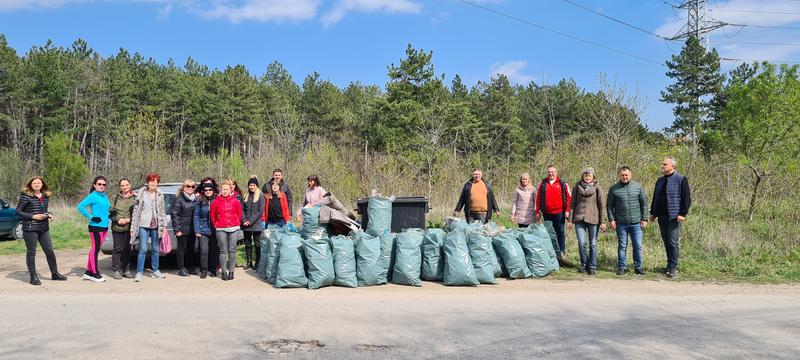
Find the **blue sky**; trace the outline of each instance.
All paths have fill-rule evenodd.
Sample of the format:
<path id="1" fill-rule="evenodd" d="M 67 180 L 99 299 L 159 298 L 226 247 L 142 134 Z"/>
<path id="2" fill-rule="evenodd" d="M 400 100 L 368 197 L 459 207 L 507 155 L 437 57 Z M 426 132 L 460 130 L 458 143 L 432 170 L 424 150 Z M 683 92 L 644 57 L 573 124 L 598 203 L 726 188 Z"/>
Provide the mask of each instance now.
<path id="1" fill-rule="evenodd" d="M 351 81 L 382 85 L 386 83 L 386 66 L 401 60 L 407 44 L 433 51 L 435 71 L 450 80 L 457 73 L 469 84 L 488 79 L 497 72 L 506 74 L 514 83 L 555 82 L 565 77 L 574 78 L 582 88 L 597 90 L 600 72 L 626 86 L 629 93 L 637 92 L 646 105 L 641 119 L 653 130 L 670 126 L 673 117 L 669 106 L 658 101 L 659 93 L 669 82 L 663 66 L 590 45 L 503 17 L 456 0 L 23 0 L 0 0 L 0 31 L 20 54 L 51 39 L 58 45 L 67 46 L 80 37 L 104 56 L 111 56 L 121 47 L 164 63 L 170 58 L 182 65 L 189 56 L 210 67 L 243 64 L 259 76 L 271 61 L 281 61 L 299 83 L 313 70 L 342 87 Z M 709 39 L 723 57 L 752 60 L 800 61 L 800 15 L 800 0 L 711 0 L 709 15 L 728 23 L 793 27 L 798 29 L 731 27 L 714 32 Z M 681 46 L 618 24 L 561 0 L 469 0 L 481 6 L 662 64 Z M 672 36 L 685 22 L 685 11 L 674 10 L 662 1 L 606 0 L 569 0 L 661 35 Z M 737 62 L 723 61 L 723 70 L 730 70 Z M 755 42 L 783 43 L 779 45 L 751 44 Z"/>

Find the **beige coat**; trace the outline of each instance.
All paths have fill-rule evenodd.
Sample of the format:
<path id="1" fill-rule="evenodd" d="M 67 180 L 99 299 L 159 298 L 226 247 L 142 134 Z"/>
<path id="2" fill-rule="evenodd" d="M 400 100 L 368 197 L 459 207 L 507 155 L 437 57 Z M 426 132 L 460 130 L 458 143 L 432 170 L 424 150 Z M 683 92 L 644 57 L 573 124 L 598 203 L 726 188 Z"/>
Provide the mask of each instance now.
<path id="1" fill-rule="evenodd" d="M 580 182 L 573 187 L 572 191 L 570 221 L 574 223 L 578 223 L 582 222 L 595 225 L 603 223 L 605 219 L 603 217 L 605 207 L 606 208 L 604 192 L 600 186 L 595 182 L 593 188 L 585 193 Z"/>
<path id="2" fill-rule="evenodd" d="M 527 225 L 532 224 L 535 220 L 534 214 L 536 197 L 536 187 L 530 185 L 527 190 L 518 186 L 515 190 L 514 199 L 511 211 L 514 215 L 512 219 L 516 224 L 522 224 Z"/>

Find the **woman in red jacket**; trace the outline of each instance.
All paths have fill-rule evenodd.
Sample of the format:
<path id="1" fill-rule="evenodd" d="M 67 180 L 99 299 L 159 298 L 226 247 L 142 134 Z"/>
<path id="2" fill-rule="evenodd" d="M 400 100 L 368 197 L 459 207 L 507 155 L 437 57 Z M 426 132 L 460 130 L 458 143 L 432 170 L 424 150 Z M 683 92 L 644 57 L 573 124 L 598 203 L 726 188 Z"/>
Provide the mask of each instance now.
<path id="1" fill-rule="evenodd" d="M 280 190 L 280 184 L 277 182 L 273 182 L 271 186 L 271 190 L 265 197 L 266 201 L 263 219 L 267 222 L 267 226 L 272 225 L 276 225 L 282 228 L 290 220 L 291 216 L 288 206 L 288 200 L 286 194 Z"/>
<path id="2" fill-rule="evenodd" d="M 236 257 L 236 246 L 239 236 L 240 226 L 243 220 L 243 213 L 241 204 L 237 198 L 232 194 L 233 184 L 227 180 L 220 185 L 220 195 L 211 203 L 209 216 L 212 226 L 216 231 L 216 236 L 219 248 L 219 261 L 221 268 L 221 276 L 222 280 L 233 280 Z"/>

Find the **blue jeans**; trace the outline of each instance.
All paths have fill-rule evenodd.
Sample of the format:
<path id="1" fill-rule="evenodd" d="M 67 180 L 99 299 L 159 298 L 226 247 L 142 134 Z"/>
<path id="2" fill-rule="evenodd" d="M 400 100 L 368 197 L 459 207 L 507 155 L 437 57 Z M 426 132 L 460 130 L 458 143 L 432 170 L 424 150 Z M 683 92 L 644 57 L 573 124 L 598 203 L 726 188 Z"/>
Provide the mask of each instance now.
<path id="1" fill-rule="evenodd" d="M 151 241 L 151 267 L 154 272 L 159 270 L 159 241 L 157 229 L 155 229 L 140 227 L 138 237 L 138 245 L 139 243 L 136 272 L 138 273 L 142 273 L 144 269 L 145 259 L 148 247 L 148 237 Z"/>
<path id="2" fill-rule="evenodd" d="M 599 225 L 595 224 L 590 224 L 583 222 L 574 223 L 577 238 L 579 251 L 581 268 L 590 269 L 596 269 L 597 257 L 598 233 Z M 587 248 L 587 236 L 588 234 L 589 246 L 589 252 L 587 258 L 586 246 Z"/>
<path id="3" fill-rule="evenodd" d="M 617 224 L 616 230 L 618 241 L 618 269 L 627 269 L 626 256 L 628 237 L 630 234 L 631 242 L 633 246 L 633 253 L 634 269 L 642 269 L 642 244 L 643 232 L 640 223 L 634 223 L 630 224 Z"/>
<path id="4" fill-rule="evenodd" d="M 267 224 L 267 226 L 274 225 L 272 226 L 284 227 L 286 223 L 285 222 L 285 221 L 281 219 L 282 220 L 273 221 L 269 221 Z"/>
<path id="5" fill-rule="evenodd" d="M 559 248 L 554 250 L 559 251 L 562 253 L 566 253 L 565 230 L 565 221 L 564 214 L 560 213 L 555 214 L 543 214 L 544 221 L 551 221 L 557 236 L 558 244 Z"/>

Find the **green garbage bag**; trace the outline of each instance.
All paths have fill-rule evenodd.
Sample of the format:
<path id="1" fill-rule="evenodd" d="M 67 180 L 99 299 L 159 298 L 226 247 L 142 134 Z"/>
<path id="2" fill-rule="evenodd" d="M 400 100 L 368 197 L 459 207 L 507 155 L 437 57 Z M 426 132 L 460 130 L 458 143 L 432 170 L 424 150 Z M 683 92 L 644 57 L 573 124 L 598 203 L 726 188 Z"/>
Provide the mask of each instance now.
<path id="1" fill-rule="evenodd" d="M 302 242 L 307 265 L 308 285 L 308 289 L 317 289 L 323 287 L 332 285 L 335 279 L 334 264 L 333 256 L 330 245 L 330 241 L 327 237 L 317 238 L 313 237 Z"/>
<path id="2" fill-rule="evenodd" d="M 555 270 L 555 271 L 559 270 L 558 253 L 560 250 L 558 243 L 557 235 L 554 228 L 552 221 L 544 221 L 543 225 L 550 238 L 551 242 L 550 246 L 546 248 L 551 257 L 551 261 Z"/>
<path id="3" fill-rule="evenodd" d="M 368 217 L 367 227 L 366 232 L 374 236 L 380 236 L 386 231 L 391 232 L 392 216 L 392 204 L 394 197 L 373 196 L 369 198 L 367 211 Z"/>
<path id="4" fill-rule="evenodd" d="M 502 262 L 506 268 L 509 278 L 516 279 L 527 278 L 532 276 L 526 262 L 524 253 L 517 239 L 519 232 L 515 230 L 505 230 L 492 239 L 493 246 L 502 259 Z"/>
<path id="5" fill-rule="evenodd" d="M 328 236 L 324 234 L 324 227 L 321 227 L 319 221 L 320 205 L 301 209 L 302 219 L 302 223 L 300 231 L 301 236 L 305 239 L 308 239 L 311 235 Z"/>
<path id="6" fill-rule="evenodd" d="M 267 265 L 269 257 L 269 239 L 270 229 L 262 231 L 259 239 L 260 245 L 259 249 L 260 253 L 259 260 L 256 271 L 261 279 L 267 279 Z"/>
<path id="7" fill-rule="evenodd" d="M 479 231 L 467 231 L 467 242 L 469 253 L 475 272 L 477 280 L 482 284 L 496 284 L 494 264 L 496 260 L 490 237 L 483 236 Z"/>
<path id="8" fill-rule="evenodd" d="M 357 282 L 358 286 L 369 286 L 386 284 L 386 276 L 381 276 L 381 272 L 385 272 L 380 264 L 381 248 L 381 243 L 379 238 L 368 234 L 365 232 L 359 231 L 354 235 L 356 262 Z"/>
<path id="9" fill-rule="evenodd" d="M 278 272 L 278 265 L 280 254 L 280 242 L 282 238 L 286 233 L 284 230 L 278 227 L 269 227 L 270 231 L 269 240 L 267 246 L 267 259 L 265 271 L 265 277 L 270 284 L 275 284 Z"/>
<path id="10" fill-rule="evenodd" d="M 532 229 L 529 229 L 523 232 L 518 236 L 518 240 L 525 254 L 526 262 L 529 269 L 534 277 L 545 277 L 553 271 L 551 259 L 544 244 L 550 244 L 549 236 L 543 226 L 539 229 L 536 225 L 531 225 Z"/>
<path id="11" fill-rule="evenodd" d="M 379 274 L 387 283 L 391 281 L 392 271 L 394 264 L 394 254 L 395 242 L 397 234 L 389 232 L 387 229 L 383 234 L 379 236 L 381 249 L 379 263 L 381 267 L 381 273 Z"/>
<path id="12" fill-rule="evenodd" d="M 345 236 L 338 235 L 331 238 L 331 244 L 333 256 L 335 278 L 334 285 L 346 287 L 358 287 L 356 269 L 355 245 L 353 240 Z"/>
<path id="13" fill-rule="evenodd" d="M 444 241 L 445 267 L 443 277 L 444 285 L 453 286 L 475 286 L 479 284 L 469 253 L 467 245 L 466 236 L 464 231 L 458 230 L 447 233 Z"/>
<path id="14" fill-rule="evenodd" d="M 305 265 L 303 259 L 303 248 L 302 239 L 299 234 L 293 233 L 289 233 L 281 238 L 279 249 L 280 253 L 278 261 L 278 269 L 275 287 L 282 288 L 296 288 L 308 286 L 308 279 L 304 270 Z"/>
<path id="15" fill-rule="evenodd" d="M 450 232 L 456 230 L 463 230 L 470 226 L 468 222 L 459 218 L 453 217 L 445 217 L 445 224 L 444 228 L 445 232 Z"/>
<path id="16" fill-rule="evenodd" d="M 424 236 L 421 229 L 407 229 L 397 235 L 395 242 L 395 260 L 393 268 L 392 283 L 402 285 L 421 286 L 420 276 L 422 260 L 421 248 Z"/>
<path id="17" fill-rule="evenodd" d="M 427 229 L 423 237 L 422 254 L 423 255 L 421 273 L 421 278 L 430 281 L 442 281 L 445 262 L 444 260 L 443 245 L 445 234 L 444 229 Z"/>

